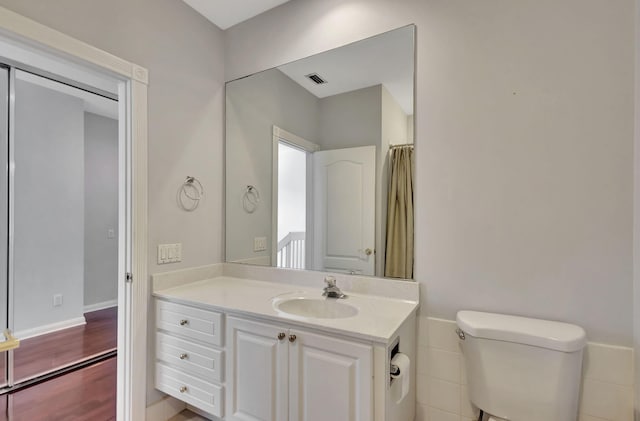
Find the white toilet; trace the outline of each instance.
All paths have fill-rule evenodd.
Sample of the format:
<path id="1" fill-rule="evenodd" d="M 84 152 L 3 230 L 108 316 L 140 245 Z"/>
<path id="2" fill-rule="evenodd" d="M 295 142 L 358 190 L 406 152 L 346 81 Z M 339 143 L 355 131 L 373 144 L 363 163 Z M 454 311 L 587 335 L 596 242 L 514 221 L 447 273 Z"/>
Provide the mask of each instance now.
<path id="1" fill-rule="evenodd" d="M 582 367 L 583 349 L 586 343 L 586 332 L 579 326 L 557 322 L 498 314 L 469 311 L 459 311 L 457 315 L 458 333 L 466 367 L 470 401 L 487 415 L 485 419 L 504 419 L 512 421 L 573 421 L 577 420 Z"/>

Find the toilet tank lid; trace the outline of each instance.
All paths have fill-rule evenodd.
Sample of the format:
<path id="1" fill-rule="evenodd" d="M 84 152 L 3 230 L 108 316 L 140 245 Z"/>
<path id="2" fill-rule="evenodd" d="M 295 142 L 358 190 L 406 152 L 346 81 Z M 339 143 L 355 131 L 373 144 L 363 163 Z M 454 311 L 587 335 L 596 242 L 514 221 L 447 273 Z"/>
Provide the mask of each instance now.
<path id="1" fill-rule="evenodd" d="M 507 315 L 472 311 L 459 311 L 456 318 L 458 327 L 465 333 L 475 337 L 519 343 L 534 346 L 565 352 L 573 352 L 582 349 L 586 343 L 586 334 L 583 328 L 567 323 Z"/>

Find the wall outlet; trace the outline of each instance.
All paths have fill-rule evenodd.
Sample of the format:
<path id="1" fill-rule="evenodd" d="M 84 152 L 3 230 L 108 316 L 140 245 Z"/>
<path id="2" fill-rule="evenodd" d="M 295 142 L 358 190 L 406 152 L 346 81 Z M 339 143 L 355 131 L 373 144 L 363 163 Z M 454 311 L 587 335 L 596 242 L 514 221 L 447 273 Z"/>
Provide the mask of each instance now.
<path id="1" fill-rule="evenodd" d="M 265 251 L 267 248 L 267 238 L 265 237 L 255 237 L 254 240 L 254 252 Z"/>
<path id="2" fill-rule="evenodd" d="M 111 228 L 109 230 L 108 228 L 107 237 L 108 239 L 112 239 L 115 238 L 115 229 Z"/>
<path id="3" fill-rule="evenodd" d="M 158 245 L 158 252 L 157 263 L 162 264 L 173 263 L 182 261 L 182 247 L 181 243 L 177 243 L 173 244 L 162 244 Z"/>
<path id="4" fill-rule="evenodd" d="M 53 306 L 56 307 L 62 306 L 63 302 L 63 295 L 61 294 L 57 294 L 53 295 Z"/>

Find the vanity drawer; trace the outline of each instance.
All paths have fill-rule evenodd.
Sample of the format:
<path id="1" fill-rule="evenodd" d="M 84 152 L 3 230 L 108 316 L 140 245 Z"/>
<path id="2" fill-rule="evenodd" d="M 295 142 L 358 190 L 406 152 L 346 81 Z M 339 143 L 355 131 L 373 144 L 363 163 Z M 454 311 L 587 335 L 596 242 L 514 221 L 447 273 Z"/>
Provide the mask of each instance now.
<path id="1" fill-rule="evenodd" d="M 190 375 L 169 367 L 161 363 L 156 363 L 156 388 L 161 391 L 166 393 L 195 407 L 218 417 L 224 417 L 224 391 L 223 387 L 199 379 Z"/>
<path id="2" fill-rule="evenodd" d="M 156 300 L 156 324 L 157 328 L 174 333 L 182 336 L 218 346 L 222 346 L 222 314 L 216 312 L 204 310 L 184 305 L 167 302 L 166 301 Z"/>
<path id="3" fill-rule="evenodd" d="M 224 365 L 223 356 L 223 351 L 200 345 L 188 340 L 183 339 L 161 332 L 156 332 L 156 355 L 158 359 L 170 364 L 182 371 L 205 379 L 211 381 L 215 381 L 219 382 L 223 381 L 223 369 Z"/>

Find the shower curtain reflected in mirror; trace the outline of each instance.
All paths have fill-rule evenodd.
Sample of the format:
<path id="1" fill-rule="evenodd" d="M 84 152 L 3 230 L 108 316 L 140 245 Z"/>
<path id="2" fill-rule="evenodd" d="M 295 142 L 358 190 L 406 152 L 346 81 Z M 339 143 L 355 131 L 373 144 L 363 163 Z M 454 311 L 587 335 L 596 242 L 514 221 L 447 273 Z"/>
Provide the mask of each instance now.
<path id="1" fill-rule="evenodd" d="M 414 243 L 413 177 L 414 171 L 413 145 L 403 145 L 390 148 L 389 154 L 389 175 L 386 242 L 385 259 L 385 276 L 388 277 L 409 279 L 413 277 Z"/>

